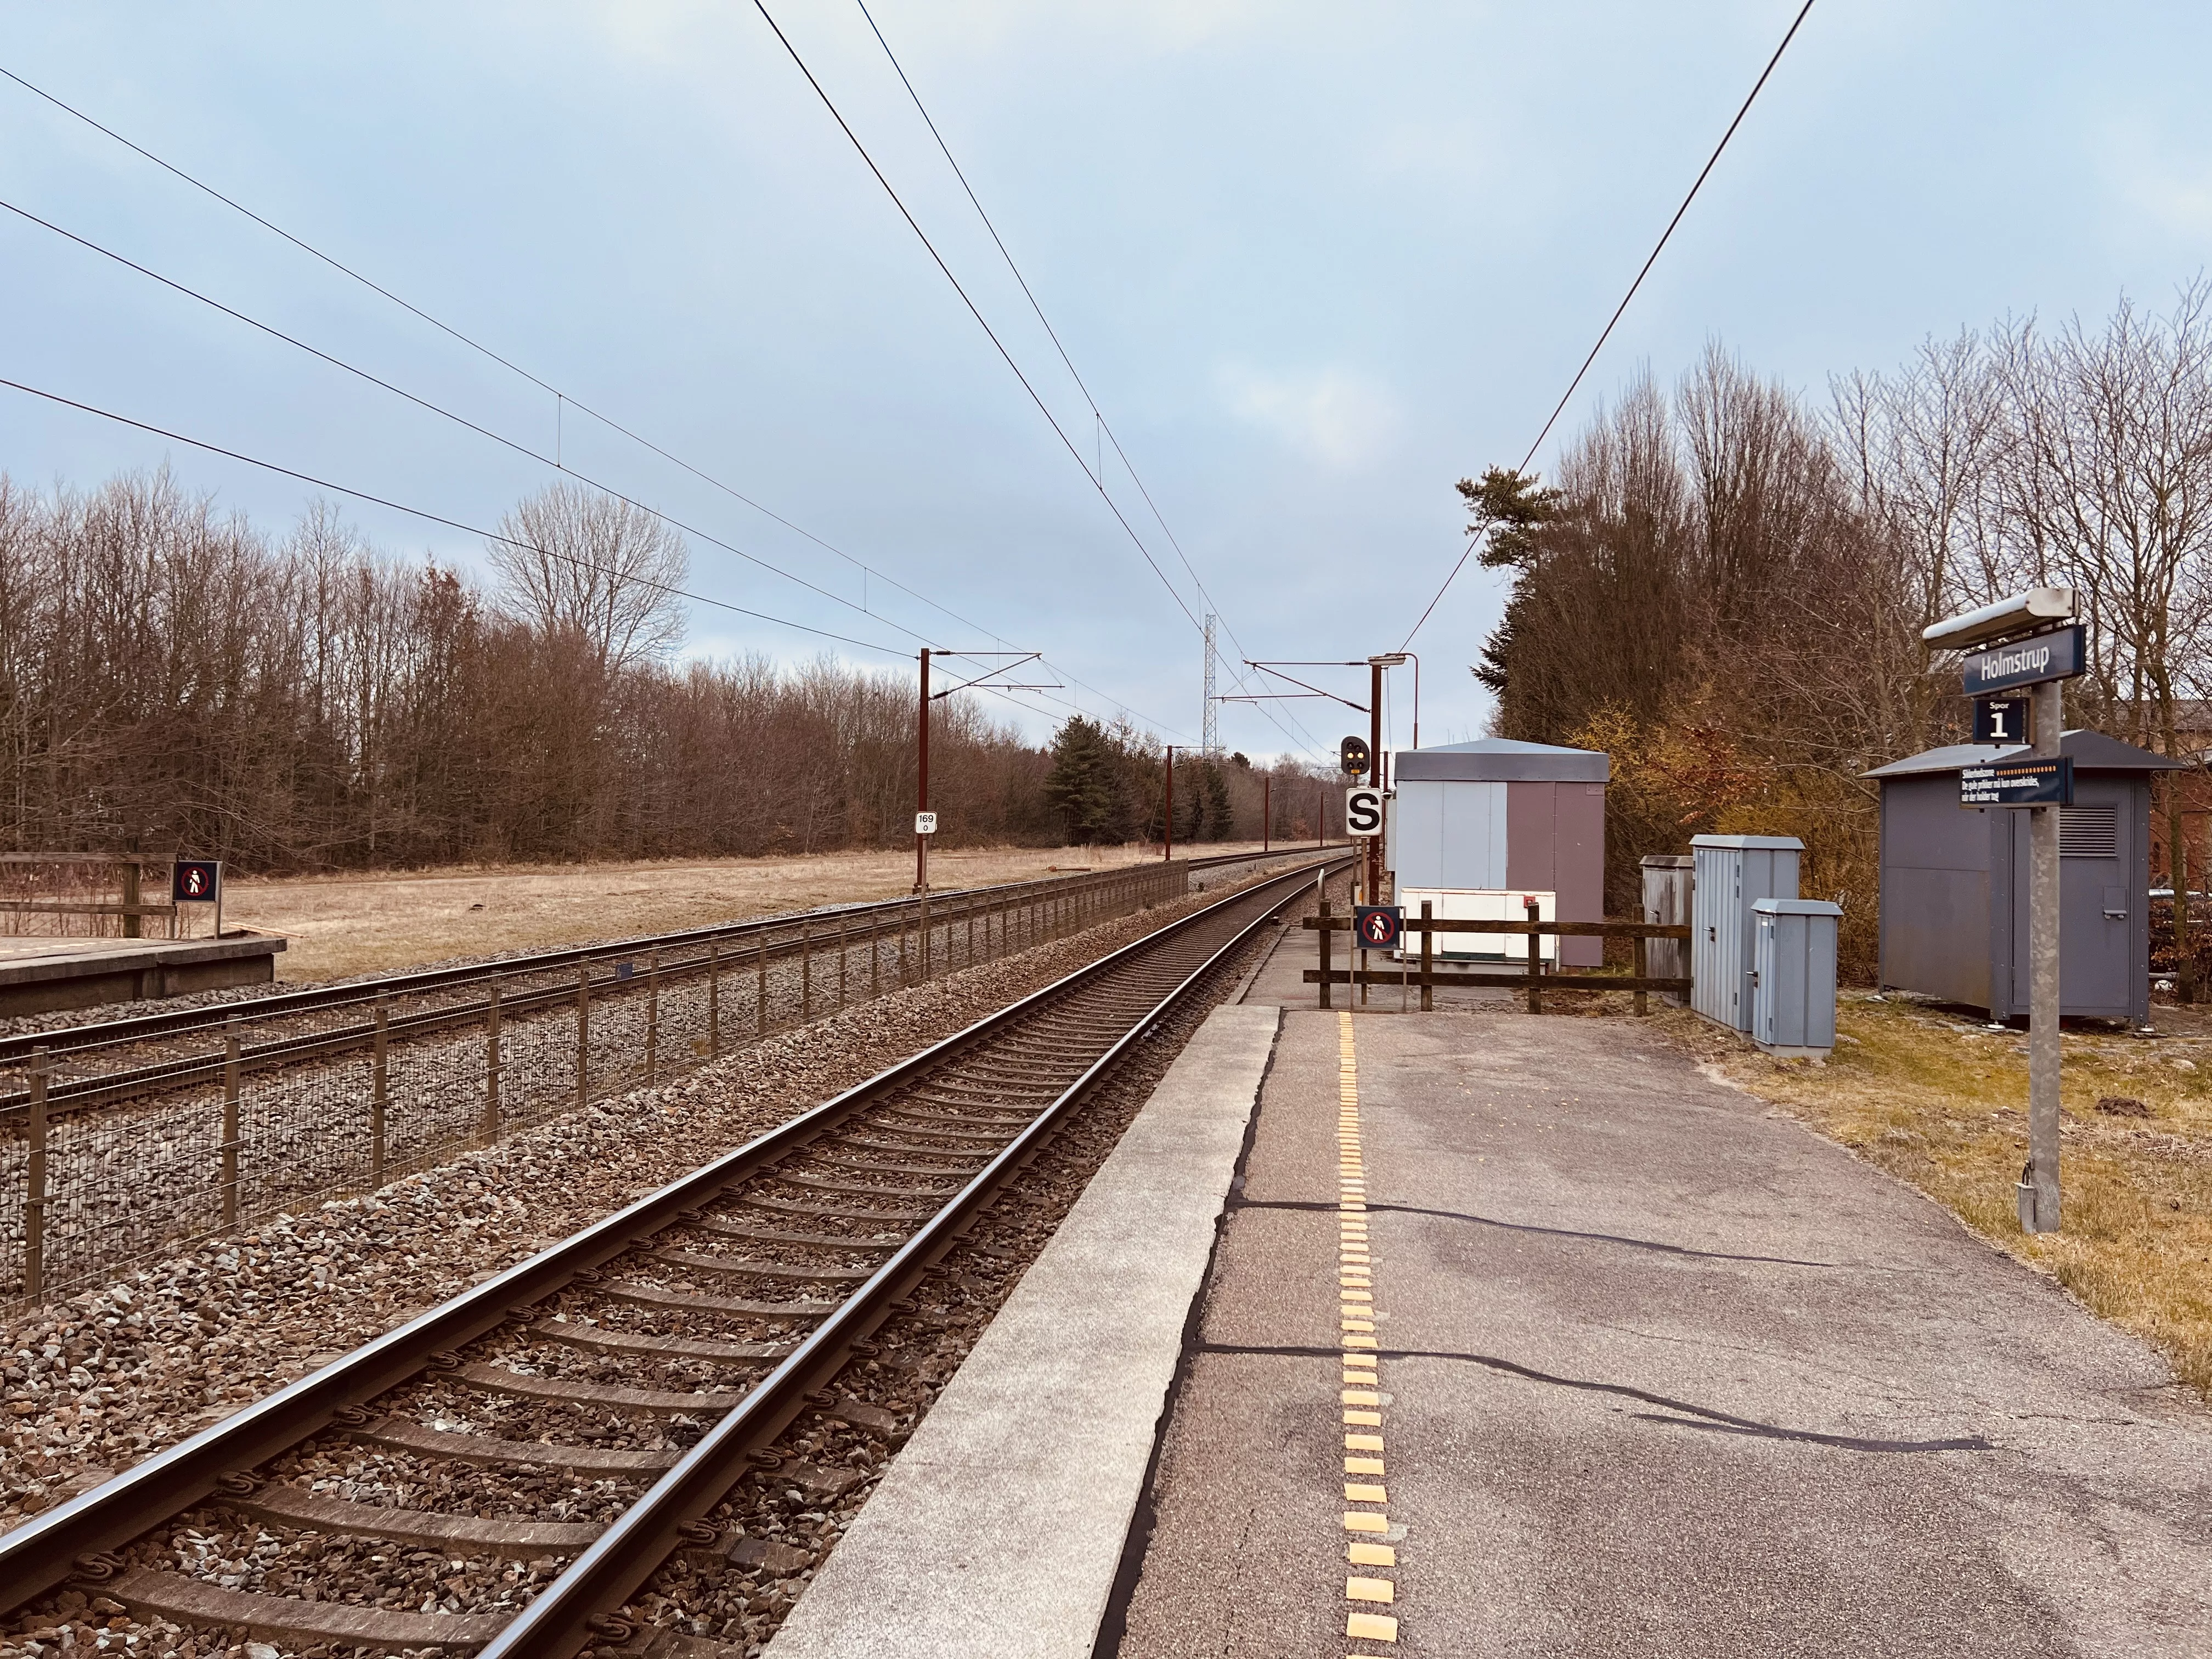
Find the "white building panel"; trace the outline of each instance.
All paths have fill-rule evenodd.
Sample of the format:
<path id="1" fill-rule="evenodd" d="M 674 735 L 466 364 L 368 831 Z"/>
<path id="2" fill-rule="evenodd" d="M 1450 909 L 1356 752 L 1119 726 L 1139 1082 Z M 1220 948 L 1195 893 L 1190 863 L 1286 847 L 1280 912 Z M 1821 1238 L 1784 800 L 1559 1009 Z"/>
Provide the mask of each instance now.
<path id="1" fill-rule="evenodd" d="M 1398 785 L 1393 807 L 1390 861 L 1401 887 L 1472 890 L 1502 890 L 1507 885 L 1507 783 L 1454 781 L 1403 781 Z"/>

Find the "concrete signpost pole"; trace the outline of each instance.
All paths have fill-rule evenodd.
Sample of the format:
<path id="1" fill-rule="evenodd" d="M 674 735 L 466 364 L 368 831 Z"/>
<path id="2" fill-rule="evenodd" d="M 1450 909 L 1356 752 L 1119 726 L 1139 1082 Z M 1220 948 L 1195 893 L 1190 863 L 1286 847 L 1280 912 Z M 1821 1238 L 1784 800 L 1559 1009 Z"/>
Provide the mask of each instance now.
<path id="1" fill-rule="evenodd" d="M 2030 809 L 2030 903 L 2029 1163 L 2018 1199 L 2021 1229 L 2029 1233 L 2059 1231 L 2061 1225 L 2060 1147 L 2061 1104 L 2061 892 L 2060 807 L 2046 805 Z M 2033 687 L 2034 751 L 2039 757 L 2058 757 L 2063 731 L 2063 681 L 2053 679 Z"/>
<path id="2" fill-rule="evenodd" d="M 1923 641 L 1934 650 L 1966 653 L 1963 690 L 1977 701 L 1976 741 L 2001 746 L 1990 763 L 1961 768 L 1961 807 L 2027 811 L 2029 815 L 2028 928 L 2029 1031 L 2028 1161 L 2015 1189 L 2019 1223 L 2025 1233 L 2056 1232 L 2061 1228 L 2062 902 L 2061 815 L 2072 787 L 2063 763 L 2063 681 L 2085 671 L 2089 653 L 2087 629 L 2075 622 L 2075 594 L 2069 589 L 2036 588 L 1936 623 L 1923 629 Z M 1990 700 L 2022 690 L 2032 697 L 2032 763 L 2001 758 L 2010 739 Z"/>
<path id="3" fill-rule="evenodd" d="M 1386 662 L 1378 658 L 1370 659 L 1370 781 L 1379 790 L 1386 790 L 1382 714 L 1383 681 Z M 1382 883 L 1383 863 L 1383 835 L 1380 833 L 1371 838 L 1368 850 L 1366 893 L 1369 904 L 1379 904 L 1384 902 Z M 1364 987 L 1361 1002 L 1366 1001 Z M 1387 822 L 1387 795 L 1384 806 Z M 1360 959 L 1364 966 L 1365 951 Z"/>

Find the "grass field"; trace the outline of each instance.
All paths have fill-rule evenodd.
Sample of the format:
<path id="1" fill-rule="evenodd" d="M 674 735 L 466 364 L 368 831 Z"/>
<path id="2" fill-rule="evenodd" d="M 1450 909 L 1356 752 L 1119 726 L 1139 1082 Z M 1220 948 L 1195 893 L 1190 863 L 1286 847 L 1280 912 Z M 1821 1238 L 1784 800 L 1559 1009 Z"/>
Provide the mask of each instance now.
<path id="1" fill-rule="evenodd" d="M 279 978 L 297 982 L 399 969 L 444 960 L 635 936 L 836 902 L 897 896 L 913 887 L 914 860 L 911 849 L 777 858 L 446 869 L 374 875 L 233 881 L 227 890 L 224 923 L 283 933 L 289 943 L 278 959 Z M 962 848 L 932 853 L 931 886 L 949 888 L 1029 880 L 1069 870 L 1113 867 L 1159 856 L 1158 848 Z M 1195 848 L 1199 854 L 1247 850 L 1243 842 Z"/>
<path id="2" fill-rule="evenodd" d="M 2193 1011 L 2158 1009 L 2154 1040 L 2118 1032 L 2069 1032 L 2063 1038 L 2062 1146 L 2063 1232 L 2029 1237 L 2018 1227 L 2014 1188 L 2026 1159 L 2026 1036 L 2021 1031 L 1988 1031 L 1935 1007 L 1847 993 L 1839 1011 L 1838 1048 L 1825 1066 L 1778 1061 L 1680 1010 L 1664 1015 L 1680 1039 L 1729 1078 L 1946 1205 L 1984 1239 L 2052 1274 L 2090 1309 L 2163 1349 L 2183 1382 L 2212 1396 L 2212 1026 Z"/>

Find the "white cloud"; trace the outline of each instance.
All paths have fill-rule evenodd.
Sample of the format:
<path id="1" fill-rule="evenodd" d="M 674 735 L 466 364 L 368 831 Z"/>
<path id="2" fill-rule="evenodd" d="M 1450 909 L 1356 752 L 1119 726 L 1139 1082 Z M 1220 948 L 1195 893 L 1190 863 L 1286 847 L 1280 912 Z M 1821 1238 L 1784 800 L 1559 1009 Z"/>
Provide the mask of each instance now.
<path id="1" fill-rule="evenodd" d="M 1228 408 L 1243 419 L 1271 430 L 1310 459 L 1337 470 L 1357 469 L 1378 457 L 1400 424 L 1397 407 L 1385 390 L 1347 371 L 1332 368 L 1300 375 L 1274 375 L 1240 368 L 1224 369 L 1220 377 Z"/>

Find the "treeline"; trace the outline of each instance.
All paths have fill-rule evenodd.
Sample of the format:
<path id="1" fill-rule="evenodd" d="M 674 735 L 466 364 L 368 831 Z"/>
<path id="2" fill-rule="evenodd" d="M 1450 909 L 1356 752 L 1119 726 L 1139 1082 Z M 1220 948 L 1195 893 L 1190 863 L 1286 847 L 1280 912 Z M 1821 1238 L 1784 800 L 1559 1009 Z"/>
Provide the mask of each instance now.
<path id="1" fill-rule="evenodd" d="M 1293 766 L 1257 767 L 1240 751 L 1220 758 L 1179 753 L 1175 757 L 1171 787 L 1160 745 L 1124 723 L 1107 727 L 1078 715 L 1065 722 L 1055 737 L 1044 790 L 1073 842 L 1085 844 L 1163 840 L 1171 819 L 1176 845 L 1260 837 L 1263 822 L 1269 838 L 1293 842 L 1343 832 L 1341 793 L 1321 773 Z"/>
<path id="2" fill-rule="evenodd" d="M 1514 572 L 1510 602 L 1476 671 L 1496 696 L 1499 734 L 1610 750 L 1608 906 L 1632 912 L 1642 854 L 1680 851 L 1700 831 L 1796 833 L 1807 842 L 1806 894 L 1843 900 L 1845 966 L 1865 976 L 1874 970 L 1878 878 L 1876 790 L 1859 775 L 1890 759 L 1969 736 L 1970 708 L 1953 673 L 1920 643 L 1927 623 L 2034 585 L 2079 590 L 2096 653 L 2091 674 L 2066 685 L 2067 720 L 2171 755 L 2191 757 L 2203 745 L 2202 700 L 2212 667 L 2212 290 L 2198 282 L 2160 315 L 2124 301 L 2102 324 L 2016 322 L 1927 345 L 1900 370 L 1837 378 L 1819 405 L 1751 371 L 1716 345 L 1670 389 L 1640 376 L 1571 444 L 1548 487 L 1502 468 L 1461 483 L 1489 564 Z M 2181 848 L 2185 784 L 2163 783 L 2154 862 Z"/>
<path id="3" fill-rule="evenodd" d="M 911 836 L 915 763 L 913 676 L 836 663 L 672 662 L 684 550 L 656 520 L 560 485 L 510 513 L 492 551 L 500 584 L 488 592 L 451 568 L 382 554 L 321 506 L 275 538 L 162 474 L 120 477 L 92 492 L 30 492 L 0 477 L 0 840 L 11 850 L 191 852 L 269 872 L 450 863 L 791 853 L 904 844 Z M 1055 760 L 971 695 L 938 702 L 932 741 L 932 801 L 947 842 L 1059 844 L 1072 823 L 1047 784 Z M 1158 817 L 1138 775 L 1159 750 L 1141 732 L 1113 734 L 1130 771 L 1115 811 L 1073 827 L 1085 839 L 1145 834 Z M 1225 800 L 1178 839 L 1258 833 L 1258 790 L 1237 767 Z"/>

